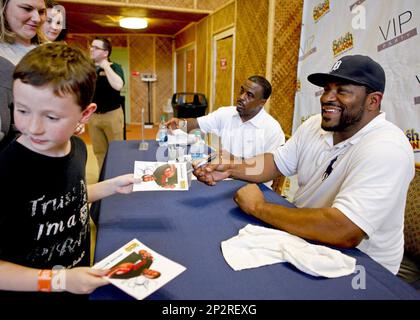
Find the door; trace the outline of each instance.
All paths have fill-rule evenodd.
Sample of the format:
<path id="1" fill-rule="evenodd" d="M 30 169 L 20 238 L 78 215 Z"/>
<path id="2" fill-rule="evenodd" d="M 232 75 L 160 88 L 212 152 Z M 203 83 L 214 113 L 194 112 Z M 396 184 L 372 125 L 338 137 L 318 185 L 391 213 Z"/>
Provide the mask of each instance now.
<path id="1" fill-rule="evenodd" d="M 185 81 L 184 77 L 185 63 L 185 52 L 184 50 L 180 50 L 176 52 L 176 85 L 175 92 L 184 92 L 185 90 Z"/>
<path id="2" fill-rule="evenodd" d="M 234 30 L 232 29 L 214 36 L 213 41 L 214 54 L 213 55 L 213 81 L 212 112 L 221 106 L 229 106 L 233 105 L 234 97 L 233 93 L 234 67 Z"/>
<path id="3" fill-rule="evenodd" d="M 186 91 L 189 92 L 195 92 L 195 47 L 191 47 L 186 49 L 186 63 L 185 67 L 186 73 Z"/>

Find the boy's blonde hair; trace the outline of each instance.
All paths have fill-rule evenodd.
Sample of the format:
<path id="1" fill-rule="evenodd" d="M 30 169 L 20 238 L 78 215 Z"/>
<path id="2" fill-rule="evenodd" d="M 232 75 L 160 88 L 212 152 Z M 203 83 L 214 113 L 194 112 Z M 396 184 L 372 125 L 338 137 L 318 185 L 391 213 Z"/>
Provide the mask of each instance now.
<path id="1" fill-rule="evenodd" d="M 52 87 L 55 95 L 60 96 L 71 94 L 75 97 L 76 102 L 83 110 L 91 103 L 95 88 L 96 80 L 96 73 L 94 63 L 87 54 L 77 47 L 73 47 L 63 43 L 48 43 L 40 46 L 27 53 L 18 64 L 15 69 L 13 76 L 13 80 L 20 79 L 23 83 L 35 86 L 41 86 L 48 85 Z"/>

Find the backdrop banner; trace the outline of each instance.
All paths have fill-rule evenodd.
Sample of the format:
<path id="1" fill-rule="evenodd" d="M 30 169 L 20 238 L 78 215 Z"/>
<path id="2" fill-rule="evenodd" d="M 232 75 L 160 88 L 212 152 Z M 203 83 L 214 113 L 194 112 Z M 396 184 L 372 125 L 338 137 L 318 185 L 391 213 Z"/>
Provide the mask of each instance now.
<path id="1" fill-rule="evenodd" d="M 304 121 L 313 114 L 320 113 L 320 104 L 319 99 L 323 89 L 312 84 L 306 79 L 310 73 L 330 71 L 335 61 L 344 56 L 358 54 L 367 55 L 382 65 L 385 71 L 387 79 L 382 109 L 386 114 L 386 118 L 402 129 L 413 147 L 416 163 L 420 163 L 420 30 L 420 0 L 342 0 L 338 1 L 320 0 L 305 0 L 304 5 L 298 67 L 298 81 L 295 99 L 295 107 L 293 123 L 293 132 Z"/>

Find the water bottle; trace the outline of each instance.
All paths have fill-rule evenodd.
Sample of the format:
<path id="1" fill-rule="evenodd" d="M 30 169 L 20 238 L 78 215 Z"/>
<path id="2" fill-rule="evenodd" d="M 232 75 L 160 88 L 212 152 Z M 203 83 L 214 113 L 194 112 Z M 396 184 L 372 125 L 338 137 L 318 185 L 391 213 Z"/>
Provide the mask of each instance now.
<path id="1" fill-rule="evenodd" d="M 192 160 L 202 159 L 204 157 L 205 149 L 205 143 L 202 138 L 200 130 L 198 130 L 194 132 L 195 142 L 191 145 L 190 150 L 190 152 Z"/>
<path id="2" fill-rule="evenodd" d="M 165 124 L 165 117 L 163 114 L 161 117 L 161 122 L 160 122 L 156 140 L 158 141 L 160 147 L 161 146 L 167 146 L 168 136 L 168 130 Z"/>

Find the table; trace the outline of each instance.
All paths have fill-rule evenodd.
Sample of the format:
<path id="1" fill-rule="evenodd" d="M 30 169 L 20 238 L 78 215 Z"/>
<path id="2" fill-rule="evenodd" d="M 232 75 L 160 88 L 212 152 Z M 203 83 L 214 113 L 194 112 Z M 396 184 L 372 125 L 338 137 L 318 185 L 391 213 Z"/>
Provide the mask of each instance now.
<path id="1" fill-rule="evenodd" d="M 212 188 L 197 181 L 192 181 L 190 191 L 154 192 L 136 192 L 129 195 L 115 195 L 102 200 L 99 217 L 95 261 L 99 261 L 134 238 L 136 238 L 157 252 L 185 266 L 187 270 L 146 299 L 151 300 L 241 300 L 308 299 L 420 299 L 420 295 L 412 288 L 359 250 L 355 249 L 341 251 L 357 259 L 357 272 L 349 276 L 331 279 L 313 277 L 300 271 L 288 263 L 283 263 L 235 272 L 225 262 L 221 252 L 220 243 L 238 234 L 239 229 L 248 224 L 265 225 L 256 219 L 244 213 L 237 207 L 232 198 L 236 190 L 246 183 L 233 180 L 221 182 Z M 138 151 L 139 141 L 115 141 L 110 144 L 103 174 L 105 179 L 134 171 L 134 160 L 155 161 L 157 142 L 149 141 L 149 151 Z M 123 300 L 132 298 L 114 286 L 109 285 L 98 289 L 91 294 L 91 299 L 112 299 Z M 294 207 L 276 193 L 262 185 L 260 187 L 268 201 L 285 205 L 289 207 Z M 365 280 L 365 289 L 356 287 L 361 284 Z"/>

